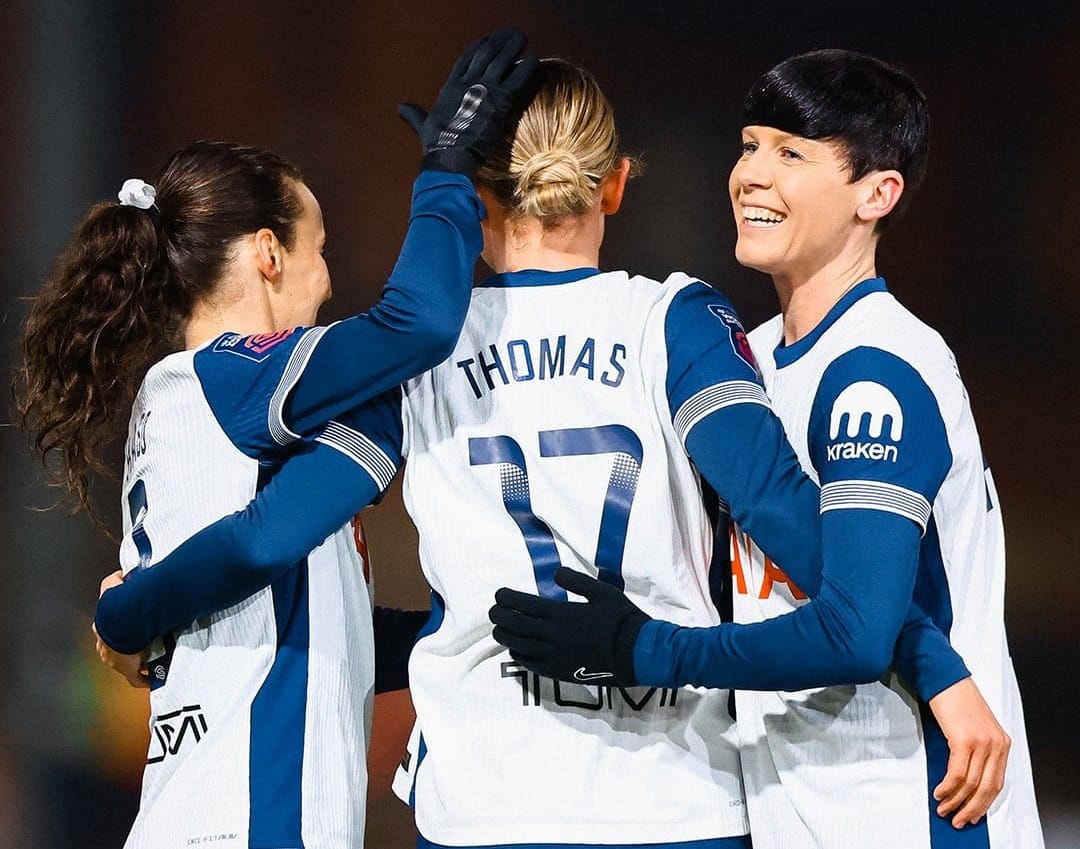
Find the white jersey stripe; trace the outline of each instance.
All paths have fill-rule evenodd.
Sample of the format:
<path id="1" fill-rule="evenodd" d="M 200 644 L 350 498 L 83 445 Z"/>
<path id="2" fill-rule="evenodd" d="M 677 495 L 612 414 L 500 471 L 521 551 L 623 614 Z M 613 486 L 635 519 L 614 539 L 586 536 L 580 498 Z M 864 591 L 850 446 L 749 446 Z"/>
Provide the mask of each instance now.
<path id="1" fill-rule="evenodd" d="M 763 389 L 758 385 L 750 381 L 728 381 L 702 389 L 686 400 L 679 408 L 673 420 L 676 432 L 684 443 L 688 434 L 696 424 L 714 411 L 737 404 L 752 403 L 770 406 L 769 401 Z"/>
<path id="2" fill-rule="evenodd" d="M 269 402 L 268 425 L 270 434 L 279 445 L 286 445 L 300 437 L 284 423 L 284 406 L 289 394 L 302 374 L 318 342 L 326 331 L 327 327 L 314 327 L 306 332 L 294 349 L 277 388 Z"/>
<path id="3" fill-rule="evenodd" d="M 902 515 L 917 523 L 924 533 L 931 513 L 931 505 L 925 497 L 918 493 L 896 485 L 878 481 L 852 480 L 827 483 L 821 490 L 821 512 L 842 509 L 878 509 Z"/>
<path id="4" fill-rule="evenodd" d="M 338 422 L 332 420 L 314 440 L 337 450 L 351 459 L 363 468 L 383 490 L 388 486 L 396 473 L 397 467 L 386 453 L 374 442 L 365 435 Z"/>

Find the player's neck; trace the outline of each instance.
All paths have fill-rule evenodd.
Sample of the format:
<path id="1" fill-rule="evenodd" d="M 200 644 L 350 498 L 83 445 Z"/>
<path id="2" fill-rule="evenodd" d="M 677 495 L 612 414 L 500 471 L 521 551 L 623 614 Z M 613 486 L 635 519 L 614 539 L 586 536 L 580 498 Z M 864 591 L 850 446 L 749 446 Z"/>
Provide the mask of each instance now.
<path id="1" fill-rule="evenodd" d="M 270 333 L 283 328 L 277 327 L 269 300 L 263 287 L 232 284 L 227 282 L 217 290 L 213 297 L 202 300 L 195 305 L 184 329 L 185 349 L 193 349 L 227 332 L 249 335 L 261 333 Z"/>
<path id="2" fill-rule="evenodd" d="M 876 276 L 875 256 L 873 249 L 855 258 L 840 256 L 822 267 L 807 273 L 772 276 L 780 302 L 783 316 L 784 340 L 785 345 L 793 344 L 807 335 L 815 329 L 839 300 L 860 282 Z"/>
<path id="3" fill-rule="evenodd" d="M 485 259 L 497 274 L 531 269 L 560 271 L 586 267 L 598 267 L 600 246 L 604 231 L 604 220 L 602 215 L 571 217 L 547 230 L 537 219 L 530 219 L 509 224 L 497 233 L 486 232 Z"/>

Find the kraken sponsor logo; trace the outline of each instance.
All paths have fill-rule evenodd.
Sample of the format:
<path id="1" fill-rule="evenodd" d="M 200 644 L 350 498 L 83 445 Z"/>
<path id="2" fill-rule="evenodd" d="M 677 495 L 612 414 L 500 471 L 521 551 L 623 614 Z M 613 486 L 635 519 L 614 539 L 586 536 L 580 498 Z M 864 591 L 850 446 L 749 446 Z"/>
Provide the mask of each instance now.
<path id="1" fill-rule="evenodd" d="M 847 460 L 864 460 L 897 462 L 899 447 L 903 434 L 904 416 L 899 402 L 889 389 L 875 382 L 861 381 L 847 386 L 835 399 L 830 415 L 829 444 L 826 449 L 828 461 Z M 845 441 L 834 441 L 845 436 Z"/>

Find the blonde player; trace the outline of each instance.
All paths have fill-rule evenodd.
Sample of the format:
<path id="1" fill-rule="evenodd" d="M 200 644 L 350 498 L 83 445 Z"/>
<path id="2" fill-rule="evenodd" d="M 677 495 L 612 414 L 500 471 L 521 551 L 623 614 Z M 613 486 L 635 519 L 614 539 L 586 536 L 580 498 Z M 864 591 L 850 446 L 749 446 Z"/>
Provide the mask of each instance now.
<path id="1" fill-rule="evenodd" d="M 925 169 L 928 126 L 925 99 L 910 76 L 877 60 L 847 51 L 826 51 L 789 58 L 752 85 L 745 104 L 742 155 L 731 172 L 730 189 L 738 230 L 738 261 L 773 276 L 783 313 L 749 335 L 767 390 L 804 467 L 819 483 L 824 572 L 820 590 L 791 581 L 789 564 L 740 519 L 733 535 L 735 620 L 748 624 L 696 630 L 644 619 L 621 596 L 582 584 L 588 605 L 557 605 L 502 594 L 501 622 L 514 612 L 505 641 L 530 667 L 561 676 L 591 656 L 579 633 L 602 645 L 622 644 L 632 680 L 659 686 L 686 684 L 740 687 L 736 698 L 748 808 L 755 849 L 878 847 L 998 847 L 1042 849 L 1021 705 L 1003 628 L 1004 553 L 1000 509 L 953 356 L 940 337 L 899 305 L 875 270 L 875 247 L 889 217 L 919 182 Z M 912 593 L 916 601 L 965 658 L 979 687 L 1013 742 L 1006 769 L 1007 739 L 970 759 L 972 788 L 983 785 L 954 816 L 957 831 L 939 814 L 956 809 L 939 805 L 949 754 L 945 733 L 917 694 L 887 666 Z M 987 818 L 980 815 L 1003 784 Z"/>
<path id="2" fill-rule="evenodd" d="M 418 716 L 416 741 L 398 786 L 413 803 L 422 846 L 682 846 L 716 849 L 748 845 L 735 733 L 723 691 L 611 686 L 611 671 L 582 664 L 568 685 L 531 673 L 494 642 L 486 615 L 492 595 L 503 583 L 565 599 L 557 580 L 561 563 L 592 573 L 630 593 L 652 612 L 704 627 L 719 621 L 711 594 L 712 520 L 705 507 L 698 468 L 709 478 L 747 527 L 782 558 L 811 572 L 817 549 L 817 488 L 802 474 L 778 420 L 771 413 L 737 317 L 721 294 L 687 275 L 673 274 L 665 283 L 597 268 L 605 218 L 618 210 L 631 164 L 620 154 L 610 107 L 590 75 L 561 61 L 543 62 L 534 97 L 505 148 L 498 151 L 477 177 L 486 210 L 484 258 L 497 273 L 476 288 L 463 333 L 451 357 L 384 401 L 400 415 L 393 429 L 365 431 L 368 440 L 405 449 L 405 500 L 420 532 L 422 566 L 433 590 L 433 616 L 411 657 L 410 685 Z M 101 626 L 118 603 L 152 605 L 158 631 L 184 626 L 200 608 L 175 602 L 165 580 L 190 581 L 208 598 L 250 564 L 301 551 L 357 507 L 347 481 L 321 475 L 313 453 L 291 459 L 248 509 L 199 533 L 137 582 L 106 592 L 97 615 Z M 923 629 L 915 616 L 906 655 L 914 679 L 933 674 L 951 683 L 968 674 L 936 629 Z"/>
<path id="3" fill-rule="evenodd" d="M 124 473 L 124 534 L 120 561 L 129 577 L 145 573 L 185 537 L 248 502 L 294 443 L 305 437 L 319 440 L 322 469 L 349 478 L 359 503 L 370 501 L 394 474 L 396 460 L 358 435 L 359 423 L 379 414 L 378 406 L 357 406 L 444 357 L 456 340 L 467 306 L 482 211 L 469 176 L 498 138 L 532 62 L 514 68 L 525 38 L 509 30 L 483 40 L 463 55 L 429 117 L 421 121 L 425 165 L 415 185 L 410 226 L 402 254 L 379 303 L 368 313 L 325 327 L 310 327 L 330 293 L 320 206 L 296 169 L 275 155 L 253 148 L 201 141 L 172 156 L 154 185 L 126 182 L 117 203 L 100 203 L 89 212 L 31 310 L 26 333 L 23 405 L 43 456 L 55 449 L 66 462 L 67 482 L 86 506 L 86 475 L 100 467 L 100 445 L 131 405 Z M 139 810 L 127 847 L 355 847 L 363 844 L 366 739 L 373 683 L 371 606 L 351 528 L 342 521 L 294 558 L 296 565 L 267 588 L 165 640 L 149 664 L 152 733 Z"/>

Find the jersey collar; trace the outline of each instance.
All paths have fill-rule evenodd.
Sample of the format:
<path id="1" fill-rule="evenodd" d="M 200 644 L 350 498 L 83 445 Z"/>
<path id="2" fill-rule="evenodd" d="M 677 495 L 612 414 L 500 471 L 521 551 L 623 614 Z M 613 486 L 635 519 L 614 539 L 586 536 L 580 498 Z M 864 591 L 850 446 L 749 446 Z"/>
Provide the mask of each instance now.
<path id="1" fill-rule="evenodd" d="M 600 274 L 599 268 L 586 267 L 561 271 L 548 271 L 532 269 L 493 275 L 480 282 L 478 287 L 505 288 L 556 285 L 573 282 Z"/>
<path id="2" fill-rule="evenodd" d="M 887 292 L 886 282 L 881 276 L 861 281 L 837 301 L 820 323 L 808 334 L 789 346 L 785 346 L 782 339 L 774 351 L 776 366 L 782 368 L 795 362 L 811 349 L 816 342 L 854 303 L 867 295 L 878 292 Z"/>

